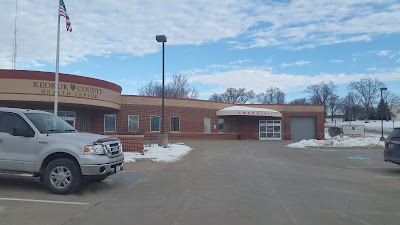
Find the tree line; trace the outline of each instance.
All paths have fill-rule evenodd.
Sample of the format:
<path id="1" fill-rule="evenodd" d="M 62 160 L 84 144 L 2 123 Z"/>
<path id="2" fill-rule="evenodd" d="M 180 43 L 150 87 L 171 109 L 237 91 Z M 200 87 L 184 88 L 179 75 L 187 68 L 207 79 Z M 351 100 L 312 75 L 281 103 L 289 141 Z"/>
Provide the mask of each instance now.
<path id="1" fill-rule="evenodd" d="M 400 97 L 396 94 L 387 90 L 383 92 L 383 99 L 380 98 L 381 87 L 386 85 L 377 79 L 364 78 L 357 81 L 350 82 L 347 88 L 349 90 L 345 96 L 340 96 L 336 86 L 333 81 L 319 83 L 307 86 L 304 91 L 309 95 L 307 98 L 300 98 L 287 102 L 285 100 L 285 93 L 277 87 L 269 87 L 264 92 L 257 94 L 252 90 L 248 90 L 245 88 L 228 88 L 222 93 L 213 93 L 208 99 L 212 101 L 225 102 L 239 104 L 253 103 L 264 104 L 320 104 L 325 105 L 325 114 L 332 117 L 337 114 L 345 115 L 345 119 L 351 120 L 360 119 L 381 119 L 382 110 L 385 112 L 382 119 L 390 119 L 389 108 L 391 107 L 400 104 Z M 190 86 L 188 79 L 181 75 L 173 75 L 173 79 L 165 84 L 165 97 L 186 98 L 197 98 L 199 93 L 195 87 Z M 151 81 L 139 89 L 139 95 L 152 96 L 162 96 L 162 83 Z"/>

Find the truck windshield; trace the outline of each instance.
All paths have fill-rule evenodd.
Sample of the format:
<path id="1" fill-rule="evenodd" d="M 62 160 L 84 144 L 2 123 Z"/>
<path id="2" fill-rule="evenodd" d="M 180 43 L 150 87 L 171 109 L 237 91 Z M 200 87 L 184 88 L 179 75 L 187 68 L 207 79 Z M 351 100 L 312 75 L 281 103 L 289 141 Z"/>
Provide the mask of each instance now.
<path id="1" fill-rule="evenodd" d="M 57 116 L 53 114 L 49 113 L 25 113 L 26 117 L 30 120 L 39 131 L 39 132 L 43 134 L 48 133 L 61 133 L 72 132 L 76 132 L 76 130 L 69 124 Z"/>

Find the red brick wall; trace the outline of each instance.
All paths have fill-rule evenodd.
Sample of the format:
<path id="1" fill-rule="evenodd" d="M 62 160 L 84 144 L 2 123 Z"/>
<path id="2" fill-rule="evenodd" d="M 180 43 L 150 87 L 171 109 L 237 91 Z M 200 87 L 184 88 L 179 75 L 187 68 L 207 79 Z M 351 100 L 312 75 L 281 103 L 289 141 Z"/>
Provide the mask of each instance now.
<path id="1" fill-rule="evenodd" d="M 270 117 L 256 117 L 234 116 L 220 117 L 224 119 L 224 133 L 218 133 L 218 118 L 216 115 L 216 109 L 210 109 L 187 107 L 165 106 L 165 133 L 169 133 L 169 140 L 210 139 L 226 139 L 230 140 L 237 139 L 240 133 L 244 133 L 244 139 L 258 139 L 259 127 L 257 122 L 261 119 L 278 119 Z M 117 114 L 117 131 L 110 133 L 104 133 L 109 135 L 118 134 L 128 134 L 128 115 L 139 115 L 139 128 L 141 133 L 145 135 L 144 140 L 157 140 L 159 132 L 150 132 L 150 115 L 161 116 L 161 107 L 152 105 L 121 105 L 121 112 L 110 111 L 108 112 L 91 112 L 91 132 L 103 133 L 104 125 L 104 114 Z M 311 116 L 316 118 L 317 139 L 324 139 L 324 112 L 282 112 L 282 139 L 286 140 L 290 140 L 290 116 Z M 180 116 L 180 132 L 170 132 L 170 116 Z M 211 133 L 204 133 L 204 117 L 211 117 Z M 238 133 L 230 133 L 230 122 L 233 118 L 237 120 Z M 216 129 L 213 128 L 215 124 Z"/>
<path id="2" fill-rule="evenodd" d="M 124 153 L 125 152 L 142 151 L 144 148 L 144 135 L 116 135 L 121 141 L 122 143 Z"/>
<path id="3" fill-rule="evenodd" d="M 164 123 L 165 129 L 165 133 L 170 133 L 170 116 L 180 116 L 180 132 L 195 132 L 204 133 L 204 117 L 211 117 L 211 133 L 218 133 L 218 129 L 214 129 L 214 125 L 218 126 L 218 120 L 215 109 L 204 109 L 184 107 L 173 107 L 165 106 L 165 119 Z M 160 124 L 161 122 L 161 106 L 141 105 L 121 105 L 121 112 L 117 116 L 117 132 L 120 133 L 128 132 L 128 115 L 139 115 L 139 130 L 144 133 L 150 132 L 150 115 L 160 116 Z"/>
<path id="4" fill-rule="evenodd" d="M 219 109 L 211 108 L 203 108 L 175 106 L 165 106 L 165 133 L 169 133 L 169 140 L 175 141 L 193 139 L 236 139 L 240 133 L 243 133 L 245 139 L 258 139 L 258 121 L 261 119 L 270 119 L 261 117 L 229 116 L 220 117 L 224 119 L 224 133 L 218 133 L 218 118 L 215 112 Z M 161 105 L 145 105 L 125 104 L 121 105 L 121 111 L 108 109 L 94 108 L 87 106 L 68 105 L 60 103 L 59 107 L 59 111 L 76 111 L 76 128 L 81 132 L 83 112 L 89 113 L 89 132 L 110 135 L 124 135 L 128 134 L 128 115 L 139 115 L 139 128 L 145 140 L 157 140 L 159 132 L 150 133 L 150 115 L 161 116 Z M 281 105 L 286 108 L 282 113 L 282 139 L 286 140 L 290 140 L 290 116 L 308 116 L 315 117 L 317 126 L 316 131 L 317 139 L 324 139 L 324 126 L 325 118 L 323 110 L 315 111 L 318 106 L 312 105 L 314 108 L 307 105 Z M 49 102 L 24 103 L 8 102 L 1 102 L 0 106 L 22 108 L 49 110 L 53 110 L 53 103 Z M 104 114 L 116 114 L 117 121 L 116 128 L 116 132 L 112 132 L 104 133 Z M 170 133 L 170 116 L 180 116 L 180 133 Z M 211 133 L 204 133 L 204 117 L 211 117 Z M 233 118 L 237 120 L 237 133 L 230 133 L 230 122 Z M 208 102 L 198 101 L 204 105 Z"/>
<path id="5" fill-rule="evenodd" d="M 191 132 L 189 133 L 168 133 L 168 138 L 169 142 L 187 140 L 235 140 L 239 139 L 239 134 L 237 133 L 226 133 L 228 134 L 222 133 L 195 133 Z M 145 133 L 144 135 L 145 140 L 153 141 L 158 140 L 158 137 L 159 133 Z"/>

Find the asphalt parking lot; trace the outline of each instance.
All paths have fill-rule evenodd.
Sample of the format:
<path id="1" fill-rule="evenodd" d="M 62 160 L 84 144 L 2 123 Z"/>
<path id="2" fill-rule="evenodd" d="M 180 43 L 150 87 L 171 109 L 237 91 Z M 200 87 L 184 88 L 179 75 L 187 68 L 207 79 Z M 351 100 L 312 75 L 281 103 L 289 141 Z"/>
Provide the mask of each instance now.
<path id="1" fill-rule="evenodd" d="M 0 225 L 37 224 L 61 225 L 106 224 L 181 224 L 185 225 L 192 224 L 242 224 L 301 224 L 306 225 L 335 224 L 360 224 L 367 225 L 400 224 L 400 205 L 397 200 L 400 195 L 400 166 L 383 162 L 382 149 L 341 149 L 329 148 L 295 149 L 286 148 L 287 141 L 268 142 L 258 141 L 192 141 L 185 143 L 195 149 L 177 163 L 155 163 L 148 161 L 127 164 L 124 171 L 108 178 L 103 182 L 85 184 L 78 193 L 66 196 L 60 196 L 51 194 L 33 178 L 0 175 Z"/>

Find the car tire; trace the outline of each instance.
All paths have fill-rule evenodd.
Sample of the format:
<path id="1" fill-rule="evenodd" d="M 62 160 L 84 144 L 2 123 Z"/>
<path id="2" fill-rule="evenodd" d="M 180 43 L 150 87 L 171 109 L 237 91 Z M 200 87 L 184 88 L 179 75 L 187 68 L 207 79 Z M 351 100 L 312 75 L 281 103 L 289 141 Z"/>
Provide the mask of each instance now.
<path id="1" fill-rule="evenodd" d="M 52 193 L 57 194 L 63 195 L 71 193 L 79 189 L 82 179 L 82 177 L 79 166 L 76 162 L 70 159 L 66 158 L 59 158 L 49 163 L 46 168 L 44 174 L 44 180 L 45 184 Z"/>

